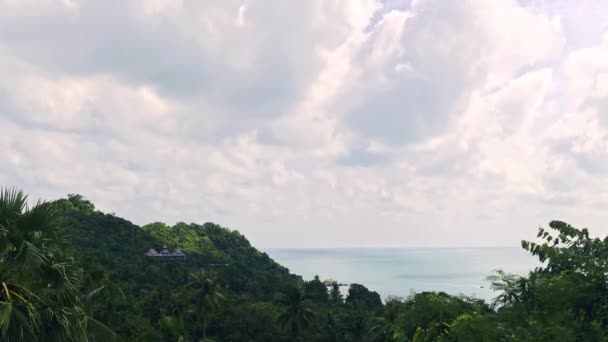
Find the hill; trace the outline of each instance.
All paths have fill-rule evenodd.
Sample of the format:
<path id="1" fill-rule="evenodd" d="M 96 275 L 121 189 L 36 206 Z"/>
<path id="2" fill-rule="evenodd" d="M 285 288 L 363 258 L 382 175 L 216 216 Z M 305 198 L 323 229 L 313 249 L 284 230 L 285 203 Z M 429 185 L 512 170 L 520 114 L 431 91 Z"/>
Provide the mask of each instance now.
<path id="1" fill-rule="evenodd" d="M 336 282 L 329 289 L 317 278 L 306 282 L 257 250 L 238 232 L 210 223 L 200 225 L 179 223 L 171 227 L 159 222 L 140 227 L 124 219 L 97 211 L 92 203 L 77 194 L 52 202 L 40 202 L 28 208 L 25 194 L 14 190 L 0 190 L 0 341 L 252 341 L 267 342 L 308 341 L 331 342 L 364 341 L 368 342 L 437 341 L 608 341 L 608 238 L 591 237 L 588 229 L 578 229 L 560 221 L 549 222 L 549 229 L 539 228 L 537 242 L 522 241 L 522 247 L 539 258 L 543 265 L 522 278 L 499 271 L 488 278 L 498 295 L 490 305 L 479 299 L 433 292 L 415 293 L 406 298 L 388 298 L 383 304 L 379 295 L 360 284 L 351 284 L 345 297 Z M 145 250 L 163 245 L 181 249 L 189 255 L 186 263 L 159 263 L 144 256 Z"/>
<path id="2" fill-rule="evenodd" d="M 92 203 L 80 195 L 69 195 L 67 199 L 61 199 L 54 202 L 59 211 L 72 243 L 73 254 L 101 281 L 117 285 L 124 295 L 123 304 L 115 303 L 110 324 L 121 335 L 134 336 L 142 334 L 142 322 L 149 321 L 145 330 L 151 335 L 156 321 L 163 317 L 173 301 L 171 297 L 175 290 L 189 283 L 189 274 L 198 270 L 213 270 L 225 293 L 235 300 L 271 302 L 278 291 L 301 282 L 301 278 L 289 273 L 288 269 L 276 263 L 265 253 L 254 248 L 244 236 L 237 231 L 228 229 L 213 223 L 197 224 L 180 223 L 170 226 L 157 222 L 140 227 L 123 218 L 97 211 Z M 156 263 L 143 256 L 149 248 L 157 248 L 164 244 L 171 248 L 179 248 L 188 255 L 187 263 Z"/>

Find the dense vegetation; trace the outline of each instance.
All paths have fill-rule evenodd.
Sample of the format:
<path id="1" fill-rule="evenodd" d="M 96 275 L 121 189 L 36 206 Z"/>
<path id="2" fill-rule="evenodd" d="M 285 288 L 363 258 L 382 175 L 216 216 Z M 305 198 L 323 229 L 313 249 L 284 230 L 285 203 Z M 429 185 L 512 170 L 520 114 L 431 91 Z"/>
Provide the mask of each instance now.
<path id="1" fill-rule="evenodd" d="M 343 295 L 336 283 L 328 289 L 318 278 L 306 282 L 252 247 L 240 233 L 209 223 L 202 225 L 179 223 L 171 227 L 159 222 L 140 227 L 115 216 L 97 211 L 91 202 L 78 195 L 28 207 L 26 197 L 21 192 L 5 190 L 0 193 L 0 339 L 7 341 L 295 341 L 608 341 L 608 239 L 591 238 L 587 229 L 580 230 L 560 221 L 551 222 L 548 230 L 540 229 L 537 242 L 522 242 L 522 247 L 538 257 L 543 264 L 524 278 L 499 272 L 488 277 L 498 296 L 492 304 L 478 299 L 432 292 L 416 293 L 407 298 L 390 297 L 383 303 L 378 294 L 354 283 Z M 178 247 L 188 254 L 188 262 L 169 264 L 151 262 L 142 255 L 145 250 L 165 243 L 171 248 Z"/>

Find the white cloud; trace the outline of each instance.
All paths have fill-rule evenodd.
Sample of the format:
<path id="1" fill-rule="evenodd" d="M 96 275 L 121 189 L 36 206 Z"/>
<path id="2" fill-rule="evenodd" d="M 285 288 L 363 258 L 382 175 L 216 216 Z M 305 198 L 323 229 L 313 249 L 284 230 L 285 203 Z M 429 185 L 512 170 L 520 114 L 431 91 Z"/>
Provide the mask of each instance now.
<path id="1" fill-rule="evenodd" d="M 237 228 L 261 246 L 378 245 L 461 245 L 512 244 L 533 234 L 535 227 L 553 218 L 564 218 L 602 233 L 603 209 L 608 199 L 607 154 L 608 35 L 595 15 L 575 28 L 570 11 L 531 2 L 524 7 L 517 1 L 446 1 L 423 0 L 406 3 L 367 1 L 227 1 L 215 2 L 154 0 L 116 4 L 100 1 L 0 2 L 0 154 L 0 184 L 20 187 L 38 197 L 53 198 L 76 192 L 85 194 L 103 210 L 115 212 L 138 223 L 212 220 Z"/>

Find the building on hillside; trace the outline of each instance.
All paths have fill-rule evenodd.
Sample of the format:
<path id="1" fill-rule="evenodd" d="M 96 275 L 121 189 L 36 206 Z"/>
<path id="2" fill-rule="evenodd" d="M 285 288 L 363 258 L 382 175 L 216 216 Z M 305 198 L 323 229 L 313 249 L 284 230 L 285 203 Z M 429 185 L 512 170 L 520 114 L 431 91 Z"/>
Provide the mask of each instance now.
<path id="1" fill-rule="evenodd" d="M 161 262 L 182 262 L 186 261 L 187 255 L 185 254 L 178 248 L 170 252 L 164 244 L 159 252 L 152 248 L 145 253 L 144 255 L 150 259 Z"/>

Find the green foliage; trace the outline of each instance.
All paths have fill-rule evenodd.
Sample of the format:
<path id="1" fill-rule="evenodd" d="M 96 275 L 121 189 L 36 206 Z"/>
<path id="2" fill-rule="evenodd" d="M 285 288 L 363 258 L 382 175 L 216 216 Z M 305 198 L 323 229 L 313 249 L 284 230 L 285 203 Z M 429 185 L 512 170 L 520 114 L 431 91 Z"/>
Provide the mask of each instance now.
<path id="1" fill-rule="evenodd" d="M 315 313 L 313 309 L 313 301 L 305 295 L 304 291 L 300 287 L 292 286 L 277 294 L 277 301 L 282 307 L 280 312 L 277 318 L 277 322 L 283 327 L 284 327 L 290 337 L 294 340 L 301 339 L 304 332 L 312 327 L 315 316 Z"/>
<path id="2" fill-rule="evenodd" d="M 455 297 L 442 292 L 422 292 L 424 293 L 414 294 L 402 303 L 396 302 L 391 303 L 394 306 L 400 308 L 400 314 L 396 320 L 399 326 L 404 328 L 402 334 L 413 338 L 417 333 L 419 341 L 434 341 L 445 337 L 449 332 L 451 323 L 458 319 L 461 315 L 468 314 L 480 314 L 489 312 L 489 308 L 484 304 L 466 297 Z M 423 331 L 418 330 L 422 327 Z"/>
<path id="3" fill-rule="evenodd" d="M 197 326 L 202 328 L 202 339 L 205 341 L 207 325 L 211 314 L 212 314 L 220 308 L 220 301 L 224 298 L 220 291 L 220 285 L 214 272 L 197 271 L 191 274 L 190 276 L 192 280 L 187 286 L 189 294 L 188 300 L 192 309 L 189 311 L 192 315 L 196 324 L 194 329 L 193 327 L 193 338 L 197 337 L 196 328 Z"/>
<path id="4" fill-rule="evenodd" d="M 329 303 L 329 296 L 327 288 L 323 282 L 322 283 L 317 275 L 312 280 L 304 283 L 304 291 L 307 297 L 314 301 L 316 303 L 325 304 Z"/>
<path id="5" fill-rule="evenodd" d="M 373 311 L 382 309 L 383 305 L 380 296 L 377 292 L 369 291 L 365 286 L 358 284 L 350 284 L 348 292 L 348 296 L 345 302 L 354 306 L 362 308 Z"/>
<path id="6" fill-rule="evenodd" d="M 4 341 L 278 341 L 377 342 L 418 341 L 608 341 L 608 238 L 591 237 L 587 229 L 578 229 L 559 221 L 550 222 L 549 229 L 539 228 L 538 242 L 522 241 L 522 247 L 540 259 L 542 265 L 525 276 L 512 275 L 499 270 L 487 278 L 497 294 L 491 306 L 478 299 L 437 292 L 414 293 L 407 298 L 388 297 L 383 304 L 378 294 L 359 284 L 351 284 L 345 300 L 337 282 L 327 287 L 318 277 L 306 282 L 254 248 L 239 232 L 211 223 L 201 225 L 181 223 L 171 226 L 158 222 L 139 227 L 124 219 L 97 211 L 93 204 L 80 195 L 69 195 L 67 199 L 27 206 L 27 197 L 19 191 L 3 189 L 0 193 L 0 338 Z M 186 263 L 162 264 L 146 259 L 142 253 L 163 244 L 183 250 L 189 256 Z"/>
<path id="7" fill-rule="evenodd" d="M 344 301 L 343 296 L 340 291 L 339 284 L 335 282 L 331 284 L 331 289 L 329 293 L 329 301 L 334 304 L 340 304 Z"/>
<path id="8" fill-rule="evenodd" d="M 224 326 L 224 332 L 222 340 L 229 341 L 244 341 L 259 342 L 282 341 L 284 333 L 283 329 L 276 323 L 276 317 L 280 315 L 281 309 L 277 304 L 266 302 L 245 302 L 244 304 L 236 303 L 229 308 L 223 318 Z"/>
<path id="9" fill-rule="evenodd" d="M 80 195 L 71 195 L 66 199 L 57 200 L 53 204 L 60 214 L 59 220 L 71 237 L 70 249 L 84 268 L 84 282 L 81 289 L 85 310 L 95 321 L 112 327 L 117 334 L 130 341 L 164 340 L 171 341 L 182 339 L 186 341 L 201 338 L 211 339 L 210 335 L 236 340 L 232 331 L 228 331 L 226 317 L 238 303 L 269 303 L 274 299 L 276 293 L 289 286 L 302 286 L 301 279 L 289 273 L 287 269 L 277 264 L 265 254 L 254 249 L 243 235 L 210 222 L 203 225 L 179 223 L 171 227 L 159 222 L 139 227 L 121 218 L 96 211 L 94 205 Z M 165 243 L 171 248 L 179 248 L 189 256 L 185 264 L 158 264 L 146 259 L 142 254 L 150 248 L 156 248 Z M 271 313 L 255 317 L 272 317 L 273 329 L 250 329 L 254 331 L 267 331 L 263 335 L 280 330 L 274 319 L 279 312 L 275 309 Z"/>
<path id="10" fill-rule="evenodd" d="M 52 205 L 40 201 L 30 208 L 27 204 L 27 197 L 20 191 L 5 189 L 0 192 L 0 335 L 3 341 L 26 341 L 39 340 L 43 336 L 46 341 L 79 341 L 87 338 L 87 317 L 80 302 L 79 289 L 82 278 L 82 269 L 69 258 L 66 252 L 67 241 L 64 230 L 58 225 L 57 214 Z"/>

